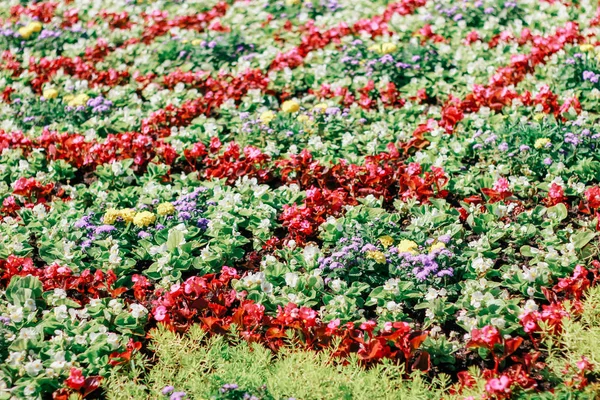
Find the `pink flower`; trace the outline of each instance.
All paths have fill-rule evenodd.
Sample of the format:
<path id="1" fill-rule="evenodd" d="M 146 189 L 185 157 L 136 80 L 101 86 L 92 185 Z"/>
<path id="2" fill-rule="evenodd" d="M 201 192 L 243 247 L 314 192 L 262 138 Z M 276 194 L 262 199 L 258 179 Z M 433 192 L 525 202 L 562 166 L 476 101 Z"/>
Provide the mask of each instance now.
<path id="1" fill-rule="evenodd" d="M 165 319 L 167 315 L 167 310 L 165 306 L 158 306 L 154 311 L 153 313 L 155 320 L 160 322 L 164 320 L 166 320 Z"/>
<path id="2" fill-rule="evenodd" d="M 505 178 L 501 177 L 503 178 L 500 178 L 495 182 L 492 189 L 498 192 L 501 193 L 509 192 L 509 181 Z"/>
<path id="3" fill-rule="evenodd" d="M 512 384 L 511 379 L 505 375 L 503 375 L 499 378 L 493 378 L 489 380 L 486 384 L 485 388 L 488 393 L 497 395 L 504 394 L 508 394 L 511 392 L 510 388 Z"/>

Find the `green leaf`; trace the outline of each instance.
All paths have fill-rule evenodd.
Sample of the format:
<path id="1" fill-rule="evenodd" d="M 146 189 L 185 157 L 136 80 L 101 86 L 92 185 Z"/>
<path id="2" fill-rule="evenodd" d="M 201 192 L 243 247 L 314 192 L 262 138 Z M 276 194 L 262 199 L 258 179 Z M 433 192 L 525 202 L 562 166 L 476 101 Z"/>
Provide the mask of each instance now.
<path id="1" fill-rule="evenodd" d="M 167 241 L 167 249 L 172 252 L 179 247 L 179 246 L 184 240 L 184 233 L 177 229 L 173 229 L 169 231 Z"/>
<path id="2" fill-rule="evenodd" d="M 571 237 L 571 240 L 574 244 L 576 249 L 580 249 L 584 247 L 586 245 L 597 235 L 596 232 L 588 231 L 581 231 Z"/>

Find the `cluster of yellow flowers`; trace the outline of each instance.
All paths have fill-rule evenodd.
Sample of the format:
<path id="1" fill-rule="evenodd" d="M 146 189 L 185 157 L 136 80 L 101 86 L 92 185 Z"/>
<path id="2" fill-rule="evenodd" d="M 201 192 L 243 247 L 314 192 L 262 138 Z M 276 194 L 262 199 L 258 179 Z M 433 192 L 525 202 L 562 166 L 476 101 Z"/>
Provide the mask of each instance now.
<path id="1" fill-rule="evenodd" d="M 86 105 L 87 101 L 89 100 L 89 96 L 83 93 L 75 95 L 68 95 L 63 98 L 64 101 L 66 101 L 68 106 L 73 107 L 82 106 Z"/>
<path id="2" fill-rule="evenodd" d="M 535 141 L 534 146 L 536 149 L 540 149 L 546 146 L 551 143 L 551 140 L 547 138 L 540 138 Z"/>
<path id="3" fill-rule="evenodd" d="M 19 28 L 18 33 L 19 31 L 20 36 L 26 40 L 28 40 L 33 34 L 34 33 L 39 33 L 42 29 L 43 25 L 39 22 L 30 22 L 27 26 Z"/>
<path id="4" fill-rule="evenodd" d="M 46 99 L 53 99 L 57 98 L 59 93 L 57 89 L 51 88 L 47 89 L 46 88 L 43 92 L 43 97 Z"/>
<path id="5" fill-rule="evenodd" d="M 171 215 L 175 214 L 175 208 L 172 204 L 168 202 L 164 202 L 164 203 L 159 204 L 157 208 L 157 213 L 162 216 Z"/>
<path id="6" fill-rule="evenodd" d="M 416 242 L 409 240 L 405 239 L 401 240 L 397 247 L 399 253 L 408 253 L 415 254 L 417 253 L 418 245 Z"/>
<path id="7" fill-rule="evenodd" d="M 385 264 L 387 261 L 384 253 L 380 251 L 367 251 L 366 253 L 366 257 L 375 260 L 377 263 L 381 264 Z"/>
<path id="8" fill-rule="evenodd" d="M 300 109 L 300 104 L 295 100 L 288 100 L 283 102 L 281 106 L 281 111 L 290 114 L 298 112 Z M 276 113 L 270 110 L 268 110 L 261 113 L 259 117 L 260 121 L 265 125 L 267 125 L 275 119 Z M 325 103 L 320 103 L 315 105 L 312 109 L 313 114 L 317 114 L 325 112 L 329 106 Z M 302 114 L 297 117 L 297 120 L 306 124 L 309 122 L 309 118 L 307 114 Z"/>
<path id="9" fill-rule="evenodd" d="M 395 52 L 397 49 L 397 45 L 393 43 L 383 43 L 381 44 L 375 44 L 369 47 L 368 50 L 376 52 L 376 53 L 384 55 L 385 54 L 389 54 Z"/>
<path id="10" fill-rule="evenodd" d="M 282 111 L 286 112 L 287 113 L 292 113 L 297 112 L 300 108 L 300 107 L 299 103 L 294 100 L 290 100 L 283 102 L 281 107 Z"/>
<path id="11" fill-rule="evenodd" d="M 106 210 L 103 219 L 103 224 L 113 225 L 116 221 L 118 217 L 122 218 L 125 222 L 134 224 L 139 227 L 144 227 L 149 225 L 155 222 L 156 217 L 152 212 L 146 211 L 137 212 L 131 208 L 127 208 L 118 210 L 113 208 Z"/>

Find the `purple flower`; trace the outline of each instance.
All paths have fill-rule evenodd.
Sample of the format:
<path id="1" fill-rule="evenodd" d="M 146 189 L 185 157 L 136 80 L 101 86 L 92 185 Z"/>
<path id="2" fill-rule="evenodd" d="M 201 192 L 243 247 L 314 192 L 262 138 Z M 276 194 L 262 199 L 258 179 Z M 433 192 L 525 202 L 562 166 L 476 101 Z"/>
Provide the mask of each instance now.
<path id="1" fill-rule="evenodd" d="M 169 385 L 167 386 L 166 386 L 162 389 L 162 393 L 163 395 L 167 395 L 172 392 L 173 392 L 174 388 L 173 386 Z"/>
<path id="2" fill-rule="evenodd" d="M 567 143 L 574 145 L 575 147 L 582 142 L 581 141 L 574 133 L 568 132 L 569 133 L 565 134 L 564 142 Z"/>
<path id="3" fill-rule="evenodd" d="M 110 225 L 101 225 L 96 228 L 94 232 L 96 233 L 94 234 L 108 233 L 113 231 L 117 229 L 114 226 Z"/>
<path id="4" fill-rule="evenodd" d="M 141 231 L 138 233 L 138 237 L 144 239 L 148 238 L 152 236 L 150 233 L 143 231 Z"/>
<path id="5" fill-rule="evenodd" d="M 498 146 L 498 150 L 503 152 L 507 151 L 509 147 L 508 143 L 504 142 L 502 143 Z"/>
<path id="6" fill-rule="evenodd" d="M 209 220 L 205 218 L 199 218 L 197 222 L 197 225 L 200 229 L 205 230 L 208 228 Z"/>
<path id="7" fill-rule="evenodd" d="M 186 397 L 186 393 L 184 392 L 174 392 L 170 397 L 169 399 L 172 400 L 181 400 Z"/>
<path id="8" fill-rule="evenodd" d="M 548 157 L 543 160 L 543 162 L 544 164 L 549 166 L 549 164 L 550 166 L 553 162 L 552 158 Z"/>

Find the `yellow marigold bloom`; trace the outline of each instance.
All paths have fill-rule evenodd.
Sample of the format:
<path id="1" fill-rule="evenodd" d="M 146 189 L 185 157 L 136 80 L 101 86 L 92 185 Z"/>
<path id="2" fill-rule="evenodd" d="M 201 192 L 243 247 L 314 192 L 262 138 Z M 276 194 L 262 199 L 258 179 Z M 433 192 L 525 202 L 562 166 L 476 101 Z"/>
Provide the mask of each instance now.
<path id="1" fill-rule="evenodd" d="M 387 54 L 395 52 L 397 50 L 397 46 L 393 43 L 383 43 L 381 46 L 381 53 L 383 54 Z"/>
<path id="2" fill-rule="evenodd" d="M 260 119 L 262 123 L 266 125 L 270 123 L 275 117 L 275 113 L 272 111 L 265 111 L 260 115 Z"/>
<path id="3" fill-rule="evenodd" d="M 287 113 L 292 113 L 296 112 L 300 109 L 300 105 L 296 101 L 292 100 L 284 101 L 281 107 L 282 111 L 286 112 Z"/>
<path id="4" fill-rule="evenodd" d="M 191 44 L 195 46 L 197 46 L 201 44 L 202 42 L 202 40 L 200 39 L 195 39 L 191 41 Z"/>
<path id="5" fill-rule="evenodd" d="M 71 107 L 75 107 L 87 105 L 86 104 L 89 99 L 89 96 L 85 95 L 87 94 L 82 93 L 75 96 L 68 100 L 67 105 Z"/>
<path id="6" fill-rule="evenodd" d="M 380 243 L 386 248 L 390 247 L 394 243 L 394 239 L 390 236 L 386 235 L 379 238 Z"/>
<path id="7" fill-rule="evenodd" d="M 398 252 L 401 253 L 411 253 L 415 254 L 418 247 L 417 243 L 413 241 L 404 239 L 403 241 L 402 239 L 398 245 Z"/>
<path id="8" fill-rule="evenodd" d="M 319 113 L 325 112 L 325 111 L 328 107 L 329 106 L 325 103 L 320 103 L 316 105 L 312 108 L 313 112 L 321 112 Z"/>
<path id="9" fill-rule="evenodd" d="M 594 46 L 590 44 L 583 44 L 581 45 L 580 46 L 580 50 L 584 52 L 591 51 L 595 50 L 594 49 Z"/>
<path id="10" fill-rule="evenodd" d="M 57 98 L 59 92 L 58 91 L 58 90 L 51 88 L 52 89 L 47 89 L 43 91 L 43 97 L 47 99 L 53 99 Z"/>
<path id="11" fill-rule="evenodd" d="M 34 22 L 29 23 L 28 27 L 34 32 L 36 32 L 36 33 L 41 31 L 43 27 L 42 23 L 36 21 Z"/>
<path id="12" fill-rule="evenodd" d="M 23 39 L 28 40 L 34 32 L 29 26 L 25 26 L 27 27 L 22 27 L 18 29 L 18 31 L 20 35 Z"/>
<path id="13" fill-rule="evenodd" d="M 551 143 L 550 139 L 546 138 L 540 138 L 535 141 L 534 146 L 536 149 L 540 149 Z"/>
<path id="14" fill-rule="evenodd" d="M 442 242 L 436 242 L 430 247 L 429 252 L 431 253 L 437 250 L 442 249 L 446 247 L 444 243 Z"/>
<path id="15" fill-rule="evenodd" d="M 169 202 L 166 202 L 159 204 L 157 208 L 157 213 L 162 216 L 169 215 L 171 215 L 175 213 L 175 207 Z"/>
<path id="16" fill-rule="evenodd" d="M 367 251 L 366 255 L 368 256 L 366 257 L 375 260 L 377 263 L 381 264 L 385 264 L 386 262 L 387 261 L 385 256 L 384 253 L 383 253 L 379 251 Z"/>
<path id="17" fill-rule="evenodd" d="M 115 223 L 116 219 L 120 216 L 120 212 L 115 209 L 111 208 L 107 210 L 106 210 L 105 214 L 103 218 L 103 223 L 106 224 L 111 225 Z"/>
<path id="18" fill-rule="evenodd" d="M 536 113 L 533 117 L 534 120 L 536 121 L 540 121 L 544 119 L 546 115 L 543 113 Z"/>
<path id="19" fill-rule="evenodd" d="M 126 208 L 121 210 L 120 209 L 119 213 L 122 219 L 126 222 L 133 222 L 134 219 L 136 214 L 135 210 L 134 210 L 130 208 Z"/>
<path id="20" fill-rule="evenodd" d="M 138 213 L 134 217 L 133 221 L 134 225 L 138 226 L 139 227 L 145 227 L 155 222 L 156 218 L 156 217 L 152 212 L 146 211 L 142 211 Z"/>
<path id="21" fill-rule="evenodd" d="M 300 4 L 300 0 L 286 0 L 285 3 L 289 6 L 296 5 Z"/>

